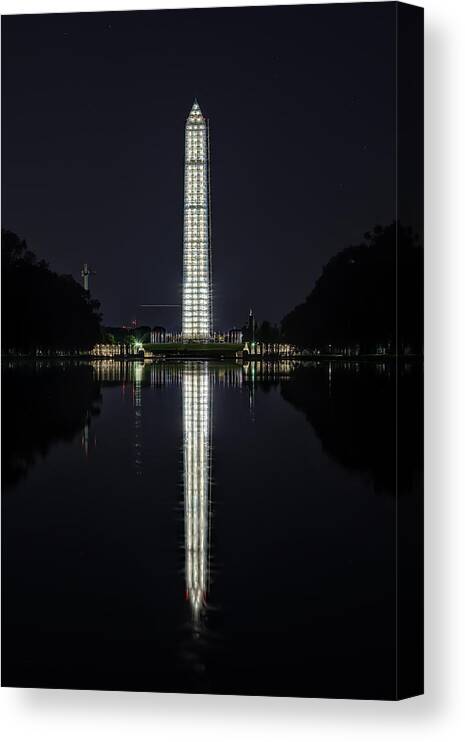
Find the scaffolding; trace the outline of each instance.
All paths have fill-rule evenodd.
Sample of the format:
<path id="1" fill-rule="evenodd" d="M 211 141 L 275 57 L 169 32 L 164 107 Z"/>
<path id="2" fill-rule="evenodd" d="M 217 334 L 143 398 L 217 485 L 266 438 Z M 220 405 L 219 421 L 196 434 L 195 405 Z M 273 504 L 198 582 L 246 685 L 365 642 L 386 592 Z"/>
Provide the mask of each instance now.
<path id="1" fill-rule="evenodd" d="M 212 338 L 211 239 L 210 204 L 210 154 L 209 125 L 198 104 L 195 100 L 186 122 L 185 133 L 184 213 L 183 255 L 182 337 L 185 342 L 206 342 Z"/>

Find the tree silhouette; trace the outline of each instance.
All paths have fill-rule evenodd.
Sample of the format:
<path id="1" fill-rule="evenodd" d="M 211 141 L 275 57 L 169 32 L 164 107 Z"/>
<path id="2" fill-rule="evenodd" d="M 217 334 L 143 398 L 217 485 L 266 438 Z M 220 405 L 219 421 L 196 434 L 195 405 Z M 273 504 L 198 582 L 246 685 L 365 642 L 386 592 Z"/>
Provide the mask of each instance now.
<path id="1" fill-rule="evenodd" d="M 265 343 L 278 343 L 280 339 L 280 333 L 279 329 L 276 325 L 272 325 L 268 320 L 264 320 L 257 328 L 256 337 L 258 341 Z"/>
<path id="2" fill-rule="evenodd" d="M 380 346 L 392 352 L 404 353 L 408 350 L 418 353 L 422 352 L 423 320 L 423 256 L 421 247 L 410 229 L 394 223 L 386 227 L 376 226 L 372 232 L 366 234 L 364 243 L 346 248 L 333 257 L 324 268 L 322 274 L 304 303 L 297 306 L 282 320 L 282 331 L 286 340 L 301 347 L 330 350 L 359 346 L 361 352 L 373 352 Z"/>
<path id="3" fill-rule="evenodd" d="M 38 351 L 72 351 L 90 349 L 101 338 L 100 316 L 98 312 L 99 304 L 71 276 L 54 273 L 44 261 L 38 261 L 36 257 L 27 247 L 26 242 L 10 231 L 2 229 L 2 349 L 7 352 L 34 353 Z"/>

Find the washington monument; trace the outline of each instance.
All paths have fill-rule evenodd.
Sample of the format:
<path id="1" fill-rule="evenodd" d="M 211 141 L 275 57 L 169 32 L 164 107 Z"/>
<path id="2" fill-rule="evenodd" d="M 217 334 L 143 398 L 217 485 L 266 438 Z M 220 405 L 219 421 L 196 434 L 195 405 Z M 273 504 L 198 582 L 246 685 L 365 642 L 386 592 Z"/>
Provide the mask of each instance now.
<path id="1" fill-rule="evenodd" d="M 182 333 L 183 341 L 195 341 L 206 342 L 212 338 L 211 236 L 210 215 L 210 171 L 209 128 L 208 121 L 203 115 L 198 103 L 195 99 L 186 123 L 185 130 L 184 206 L 183 259 Z"/>

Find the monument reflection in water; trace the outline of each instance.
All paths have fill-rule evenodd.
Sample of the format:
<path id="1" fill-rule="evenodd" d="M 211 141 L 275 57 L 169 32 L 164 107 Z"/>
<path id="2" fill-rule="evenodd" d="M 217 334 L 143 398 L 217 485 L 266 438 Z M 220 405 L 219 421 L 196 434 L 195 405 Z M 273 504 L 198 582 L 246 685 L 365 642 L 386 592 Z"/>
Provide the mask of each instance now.
<path id="1" fill-rule="evenodd" d="M 184 481 L 185 556 L 186 598 L 190 603 L 194 625 L 198 625 L 205 607 L 209 584 L 209 545 L 211 478 L 211 420 L 212 406 L 210 376 L 207 364 L 186 364 L 182 377 L 183 413 L 183 457 Z"/>
<path id="2" fill-rule="evenodd" d="M 339 361 L 290 364 L 195 362 L 120 363 L 100 360 L 92 364 L 6 362 L 2 370 L 5 388 L 3 458 L 4 594 L 2 684 L 23 687 L 67 687 L 263 695 L 314 695 L 392 698 L 396 691 L 395 640 L 396 544 L 392 536 L 397 506 L 415 514 L 421 495 L 421 363 Z M 409 549 L 421 560 L 421 519 L 409 529 Z M 398 458 L 394 449 L 397 394 L 402 422 L 398 429 Z M 410 626 L 421 632 L 421 615 L 410 609 Z M 422 586 L 408 584 L 410 597 Z M 412 653 L 410 667 L 419 660 Z"/>

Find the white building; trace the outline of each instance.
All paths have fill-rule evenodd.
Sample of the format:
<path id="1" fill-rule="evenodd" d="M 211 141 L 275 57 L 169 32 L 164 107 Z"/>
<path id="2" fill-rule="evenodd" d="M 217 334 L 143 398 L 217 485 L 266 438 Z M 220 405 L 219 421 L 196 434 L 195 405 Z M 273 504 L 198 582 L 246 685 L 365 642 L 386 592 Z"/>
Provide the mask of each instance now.
<path id="1" fill-rule="evenodd" d="M 208 121 L 203 115 L 196 99 L 186 121 L 185 134 L 184 224 L 183 245 L 183 288 L 182 311 L 182 336 L 184 341 L 208 341 L 212 336 L 211 246 L 210 211 L 210 175 L 209 132 Z"/>

